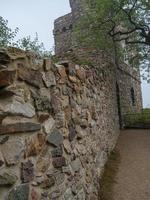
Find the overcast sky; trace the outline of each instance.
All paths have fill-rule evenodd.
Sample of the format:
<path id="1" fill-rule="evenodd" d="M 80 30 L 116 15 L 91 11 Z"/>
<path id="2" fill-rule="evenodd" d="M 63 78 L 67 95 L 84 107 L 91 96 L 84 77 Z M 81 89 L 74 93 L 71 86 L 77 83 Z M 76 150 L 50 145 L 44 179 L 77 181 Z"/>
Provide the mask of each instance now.
<path id="1" fill-rule="evenodd" d="M 61 16 L 66 13 L 70 12 L 69 1 L 70 0 L 0 0 L 0 16 L 1 16 L 9 21 L 9 26 L 12 28 L 18 27 L 19 28 L 19 32 L 17 38 L 18 39 L 29 35 L 34 38 L 35 37 L 35 33 L 37 32 L 39 37 L 39 40 L 43 42 L 47 50 L 53 49 L 54 44 L 52 31 L 53 29 L 53 25 L 54 19 Z M 144 107 L 148 106 L 148 104 L 150 108 L 150 85 L 145 82 L 143 82 L 142 87 L 143 97 L 143 101 Z"/>

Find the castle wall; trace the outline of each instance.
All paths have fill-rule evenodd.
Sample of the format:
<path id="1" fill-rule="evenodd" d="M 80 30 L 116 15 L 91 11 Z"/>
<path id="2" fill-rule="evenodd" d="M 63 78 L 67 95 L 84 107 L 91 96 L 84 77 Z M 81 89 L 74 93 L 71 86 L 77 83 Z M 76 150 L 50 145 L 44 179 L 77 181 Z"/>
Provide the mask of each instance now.
<path id="1" fill-rule="evenodd" d="M 140 77 L 140 73 L 138 69 L 131 68 L 128 66 L 124 64 L 121 64 L 117 71 L 117 75 L 118 79 L 117 82 L 119 86 L 121 101 L 121 111 L 122 115 L 132 113 L 136 113 L 141 112 L 143 107 L 142 102 L 141 82 Z M 132 94 L 133 93 L 135 94 Z"/>
<path id="2" fill-rule="evenodd" d="M 87 148 L 90 144 L 91 147 L 96 153 L 94 157 L 90 157 L 89 151 L 86 156 L 90 158 L 89 159 L 91 164 L 87 165 L 84 169 L 86 172 L 83 177 L 87 174 L 87 171 L 93 178 L 86 182 L 86 190 L 84 198 L 79 196 L 77 199 L 96 200 L 99 199 L 98 195 L 98 191 L 100 191 L 99 184 L 99 179 L 101 175 L 102 169 L 107 159 L 107 154 L 112 150 L 116 143 L 117 138 L 119 133 L 119 127 L 123 127 L 123 119 L 125 114 L 141 112 L 142 108 L 142 100 L 141 87 L 140 74 L 138 70 L 131 67 L 122 62 L 120 63 L 116 63 L 115 57 L 113 52 L 109 52 L 99 51 L 81 46 L 77 45 L 77 47 L 73 41 L 74 39 L 72 32 L 67 28 L 65 33 L 59 32 L 55 35 L 56 51 L 56 55 L 61 58 L 65 60 L 71 59 L 80 63 L 87 63 L 89 64 L 87 80 L 89 82 L 86 86 L 87 90 L 86 96 L 83 95 L 83 105 L 95 105 L 97 112 L 97 126 L 90 126 L 91 136 L 86 135 L 87 142 L 83 145 Z M 54 31 L 58 29 L 62 30 L 62 27 L 67 27 L 69 23 L 73 28 L 78 19 L 83 15 L 87 7 L 84 0 L 70 0 L 71 10 L 72 8 L 72 13 L 67 16 L 58 19 L 55 23 L 55 27 Z M 94 103 L 90 100 L 91 98 L 95 99 Z M 94 165 L 92 161 L 95 161 Z M 74 196 L 72 199 L 76 199 Z M 93 146 L 92 148 L 91 143 Z"/>
<path id="3" fill-rule="evenodd" d="M 119 87 L 120 97 L 120 108 L 121 114 L 122 116 L 127 113 L 136 112 L 140 112 L 142 109 L 142 99 L 141 88 L 140 73 L 134 69 L 122 62 L 123 63 L 119 63 L 118 68 L 117 65 L 115 69 L 117 75 L 115 80 Z M 113 65 L 115 65 L 115 61 L 114 57 L 113 52 L 110 53 L 102 51 L 97 51 L 92 49 L 88 49 L 83 47 L 77 46 L 76 47 L 74 41 L 73 43 L 74 37 L 73 38 L 72 35 L 63 38 L 63 34 L 59 33 L 58 32 L 56 39 L 56 55 L 63 58 L 68 57 L 72 58 L 75 60 L 85 61 L 96 64 L 97 65 L 108 74 L 104 66 L 108 63 L 113 63 Z M 87 2 L 84 0 L 70 0 L 70 3 L 72 11 L 72 27 L 74 27 L 75 23 L 79 20 L 81 15 L 82 16 L 87 8 Z M 65 18 L 61 17 L 61 24 L 65 25 Z M 134 93 L 134 98 L 132 93 L 131 92 L 131 88 L 132 89 Z M 69 30 L 66 34 L 66 35 L 69 34 Z M 134 99 L 135 102 L 133 102 L 133 97 Z"/>
<path id="4" fill-rule="evenodd" d="M 54 25 L 54 30 L 55 48 L 55 52 L 57 55 L 61 55 L 65 52 L 72 50 L 75 44 L 74 44 L 72 32 L 73 29 L 75 24 L 77 21 L 83 14 L 87 7 L 86 4 L 87 3 L 86 0 L 70 0 L 71 11 L 72 12 L 59 18 L 55 20 Z"/>
<path id="5" fill-rule="evenodd" d="M 118 113 L 116 97 L 116 73 L 113 65 L 108 64 L 107 67 L 108 76 L 96 65 L 91 66 L 83 65 L 77 65 L 71 62 L 54 64 L 50 59 L 40 59 L 35 55 L 13 48 L 14 49 L 0 50 L 0 199 L 15 200 L 13 199 L 35 200 L 50 200 L 54 199 L 61 200 L 85 200 L 98 199 L 99 186 L 100 176 L 109 153 L 115 146 L 119 133 Z"/>
<path id="6" fill-rule="evenodd" d="M 70 13 L 66 15 L 57 19 L 56 21 L 55 19 L 54 28 L 55 26 L 54 31 L 55 47 L 55 53 L 59 55 L 60 54 L 62 53 L 70 50 L 72 45 L 71 46 L 72 42 L 72 27 L 73 29 L 72 13 Z"/>
<path id="7" fill-rule="evenodd" d="M 72 11 L 73 21 L 76 22 L 76 20 L 77 20 L 82 16 L 86 9 L 88 9 L 87 2 L 87 0 L 69 0 L 70 2 L 70 6 Z"/>

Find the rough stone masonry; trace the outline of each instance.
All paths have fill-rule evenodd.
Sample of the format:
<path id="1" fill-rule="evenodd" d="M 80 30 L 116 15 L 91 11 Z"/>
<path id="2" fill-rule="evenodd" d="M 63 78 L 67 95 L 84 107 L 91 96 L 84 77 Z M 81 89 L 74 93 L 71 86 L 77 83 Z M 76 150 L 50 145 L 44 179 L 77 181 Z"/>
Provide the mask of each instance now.
<path id="1" fill-rule="evenodd" d="M 77 42 L 76 34 L 74 32 L 74 28 L 85 14 L 89 8 L 89 4 L 94 9 L 94 0 L 69 0 L 71 9 L 71 13 L 70 13 L 55 20 L 54 24 L 54 28 L 55 50 L 56 55 L 63 59 L 66 58 L 71 58 L 76 61 L 78 61 L 82 63 L 86 61 L 86 62 L 91 63 L 92 66 L 96 67 L 99 72 L 100 76 L 106 76 L 111 79 L 110 82 L 115 86 L 111 92 L 108 85 L 108 93 L 112 92 L 116 93 L 117 99 L 117 104 L 120 123 L 121 123 L 123 114 L 134 112 L 140 112 L 142 108 L 142 100 L 141 87 L 140 74 L 139 70 L 137 66 L 130 66 L 125 59 L 121 61 L 117 59 L 113 52 L 98 50 L 82 45 Z"/>
<path id="2" fill-rule="evenodd" d="M 113 71 L 107 76 L 98 68 L 84 65 L 80 66 L 68 61 L 62 62 L 55 64 L 49 59 L 42 59 L 33 54 L 13 48 L 0 50 L 0 199 L 9 200 L 45 200 L 49 199 L 68 200 L 89 200 L 98 199 L 99 183 L 99 179 L 108 154 L 114 148 L 119 132 L 119 123 L 116 90 Z"/>
<path id="3" fill-rule="evenodd" d="M 109 94 L 108 90 L 112 90 L 113 85 L 109 83 L 108 77 L 100 77 L 97 69 L 89 66 L 80 66 L 70 62 L 67 63 L 67 67 L 62 64 L 55 64 L 49 59 L 43 60 L 32 54 L 13 48 L 0 50 L 0 199 L 13 200 L 37 200 L 58 199 L 62 200 L 77 199 L 98 199 L 99 177 L 104 164 L 107 158 L 107 154 L 111 151 L 115 144 L 119 132 L 116 99 L 115 94 Z"/>
<path id="4" fill-rule="evenodd" d="M 87 56 L 91 60 L 91 65 L 80 65 L 67 60 L 55 63 L 50 59 L 43 59 L 34 54 L 14 48 L 0 49 L 0 200 L 99 200 L 99 187 L 100 177 L 109 152 L 114 148 L 119 134 L 119 125 L 123 126 L 122 119 L 122 115 L 129 112 L 138 112 L 142 109 L 141 90 L 139 72 L 123 63 L 117 67 L 111 57 L 107 58 L 100 52 L 88 52 L 83 49 L 78 49 L 78 55 Z M 59 38 L 65 38 L 58 31 L 56 47 L 58 48 Z M 71 0 L 74 9 L 78 12 L 79 4 L 74 4 Z M 68 44 L 72 38 L 65 35 L 69 41 L 63 44 Z M 61 26 L 63 29 L 64 23 L 63 18 L 61 18 Z M 70 27 L 68 31 L 64 28 L 65 32 L 69 36 Z M 62 55 L 63 49 L 61 45 L 60 47 Z M 69 20 L 66 16 L 64 20 Z M 72 13 L 67 16 L 74 15 Z M 79 0 L 74 2 L 79 3 Z"/>

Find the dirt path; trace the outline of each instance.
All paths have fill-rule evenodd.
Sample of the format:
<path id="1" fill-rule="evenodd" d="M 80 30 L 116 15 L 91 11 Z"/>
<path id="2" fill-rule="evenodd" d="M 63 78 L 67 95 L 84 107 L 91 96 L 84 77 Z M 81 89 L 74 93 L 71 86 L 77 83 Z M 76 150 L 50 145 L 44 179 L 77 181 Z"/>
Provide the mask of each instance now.
<path id="1" fill-rule="evenodd" d="M 126 130 L 122 132 L 118 142 L 117 148 L 119 149 L 121 156 L 121 161 L 116 179 L 117 183 L 114 186 L 114 200 L 150 200 L 150 130 Z"/>

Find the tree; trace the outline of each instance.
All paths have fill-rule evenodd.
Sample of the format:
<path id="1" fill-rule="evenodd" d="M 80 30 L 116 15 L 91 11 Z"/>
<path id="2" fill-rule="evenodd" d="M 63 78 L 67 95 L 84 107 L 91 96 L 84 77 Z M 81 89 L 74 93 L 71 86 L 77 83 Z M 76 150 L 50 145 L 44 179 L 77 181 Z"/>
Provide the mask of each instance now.
<path id="1" fill-rule="evenodd" d="M 12 29 L 8 27 L 8 20 L 2 19 L 4 18 L 0 16 L 0 47 L 4 47 L 12 46 L 20 48 L 26 51 L 29 51 L 34 52 L 39 55 L 42 56 L 46 57 L 50 57 L 51 56 L 51 52 L 50 51 L 46 51 L 43 43 L 39 41 L 37 32 L 35 38 L 32 40 L 30 36 L 28 36 L 18 40 L 19 41 L 15 41 L 15 38 L 19 30 L 18 28 L 15 28 L 15 30 L 12 30 Z"/>
<path id="2" fill-rule="evenodd" d="M 114 41 L 120 41 L 124 40 L 126 44 L 140 44 L 149 45 L 150 47 L 150 5 L 149 1 L 145 0 L 121 0 L 119 1 L 111 1 L 110 5 L 108 5 L 108 6 L 111 11 L 111 14 L 108 9 L 108 12 L 107 17 L 105 21 L 103 21 L 104 24 L 110 22 L 110 29 L 108 30 L 108 34 L 112 37 Z M 96 4 L 98 5 L 99 12 L 100 10 L 100 4 Z"/>
<path id="3" fill-rule="evenodd" d="M 19 40 L 18 40 L 16 45 L 17 47 L 22 49 L 26 51 L 30 51 L 35 52 L 35 53 L 41 55 L 39 56 L 49 57 L 51 56 L 51 52 L 50 51 L 46 51 L 46 50 L 43 43 L 39 41 L 37 32 L 36 35 L 34 39 L 32 40 L 30 36 L 25 37 Z"/>
<path id="4" fill-rule="evenodd" d="M 12 29 L 8 27 L 8 20 L 3 19 L 0 15 L 0 47 L 5 47 L 13 45 L 13 41 L 15 37 L 18 32 L 18 28 L 17 28 L 14 30 L 12 30 Z"/>
<path id="5" fill-rule="evenodd" d="M 98 0 L 87 0 L 89 3 L 89 8 L 84 16 L 84 20 L 82 22 L 84 21 L 84 25 L 88 25 L 85 27 L 88 27 L 89 31 L 95 30 L 93 31 L 95 35 L 101 33 L 99 32 L 104 31 L 110 37 L 115 41 L 120 41 L 124 40 L 126 44 L 142 44 L 150 46 L 150 1 L 148 0 L 102 0 L 104 1 Z M 93 5 L 93 1 L 95 2 Z"/>
<path id="6" fill-rule="evenodd" d="M 78 22 L 74 32 L 75 32 L 77 38 L 77 42 L 79 42 L 85 45 L 100 49 L 108 50 L 112 51 L 112 49 L 117 48 L 117 52 L 121 52 L 122 55 L 127 54 L 129 62 L 139 66 L 143 67 L 144 71 L 150 73 L 150 12 L 150 0 L 85 0 L 88 4 L 88 8 L 80 21 Z"/>

